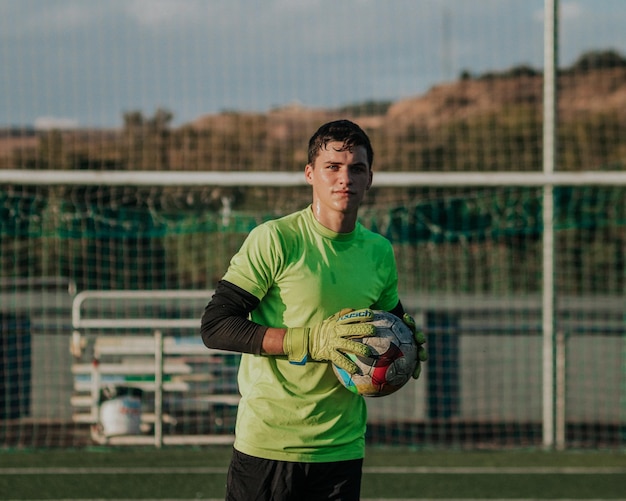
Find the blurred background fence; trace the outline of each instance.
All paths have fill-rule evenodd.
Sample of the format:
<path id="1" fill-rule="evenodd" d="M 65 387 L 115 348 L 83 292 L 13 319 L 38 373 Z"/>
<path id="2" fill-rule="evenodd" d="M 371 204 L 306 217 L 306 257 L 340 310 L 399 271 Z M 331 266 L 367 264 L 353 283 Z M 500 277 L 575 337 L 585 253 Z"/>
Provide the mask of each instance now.
<path id="1" fill-rule="evenodd" d="M 360 123 L 371 136 L 376 151 L 374 184 L 361 213 L 362 224 L 388 237 L 397 253 L 402 300 L 427 333 L 430 359 L 421 379 L 388 398 L 368 400 L 370 444 L 477 448 L 494 447 L 623 448 L 626 443 L 626 176 L 626 67 L 624 34 L 619 30 L 601 47 L 589 46 L 561 65 L 557 56 L 559 27 L 585 41 L 585 24 L 573 24 L 570 16 L 585 2 L 536 2 L 543 30 L 528 37 L 514 2 L 501 2 L 502 18 L 486 19 L 489 30 L 480 32 L 472 9 L 485 12 L 491 1 L 464 2 L 426 3 L 422 16 L 440 13 L 439 54 L 443 69 L 452 69 L 452 34 L 470 32 L 492 47 L 486 70 L 461 67 L 457 78 L 448 75 L 423 94 L 404 90 L 399 80 L 392 100 L 370 99 L 342 106 L 279 106 L 266 112 L 222 111 L 174 125 L 171 111 L 159 107 L 152 117 L 140 111 L 125 111 L 122 127 L 4 127 L 0 136 L 0 443 L 5 447 L 85 446 L 103 438 L 99 416 L 90 409 L 106 398 L 93 388 L 94 368 L 104 371 L 105 338 L 122 351 L 108 353 L 109 385 L 143 388 L 141 436 L 185 437 L 187 444 L 204 438 L 230 440 L 236 406 L 235 356 L 191 350 L 165 353 L 162 400 L 154 391 L 155 377 L 136 368 L 151 363 L 124 343 L 159 332 L 171 344 L 199 343 L 199 320 L 210 293 L 250 229 L 261 222 L 307 206 L 311 194 L 302 177 L 308 137 L 322 122 L 344 116 Z M 592 4 L 606 26 L 626 9 L 621 3 Z M 76 301 L 82 294 L 107 291 L 112 294 L 78 306 L 78 318 L 100 318 L 99 325 L 77 322 Z M 353 73 L 372 56 L 364 48 L 344 66 Z M 399 4 L 380 15 L 382 20 L 415 11 Z M 543 52 L 546 58 L 535 66 L 522 58 Z M 2 118 L 8 124 L 18 121 L 19 111 Z M 320 75 L 307 85 L 323 88 Z M 429 43 L 409 46 L 414 55 Z"/>

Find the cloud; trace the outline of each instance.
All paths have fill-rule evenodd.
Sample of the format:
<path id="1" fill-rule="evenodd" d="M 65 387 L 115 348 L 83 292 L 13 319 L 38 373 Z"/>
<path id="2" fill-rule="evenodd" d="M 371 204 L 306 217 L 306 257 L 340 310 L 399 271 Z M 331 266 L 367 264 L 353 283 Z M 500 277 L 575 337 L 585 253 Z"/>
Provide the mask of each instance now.
<path id="1" fill-rule="evenodd" d="M 79 122 L 85 126 L 118 124 L 122 110 L 169 108 L 179 121 L 188 121 L 200 114 L 229 109 L 260 111 L 296 100 L 308 106 L 332 106 L 372 99 L 394 99 L 423 92 L 440 81 L 452 79 L 464 69 L 476 74 L 524 63 L 538 67 L 542 64 L 543 0 L 421 0 L 418 12 L 414 0 L 383 2 L 376 0 L 201 0 L 0 0 L 0 43 L 11 50 L 0 51 L 0 123 L 38 123 L 39 127 L 72 127 Z M 609 47 L 626 52 L 623 30 L 626 20 L 626 0 L 560 0 L 560 59 L 565 66 L 587 50 Z"/>
<path id="2" fill-rule="evenodd" d="M 575 1 L 565 1 L 560 4 L 560 17 L 563 21 L 576 20 L 581 18 L 584 14 L 584 9 L 579 2 Z"/>
<path id="3" fill-rule="evenodd" d="M 92 4 L 75 0 L 69 1 L 52 1 L 44 3 L 28 1 L 13 5 L 10 13 L 11 23 L 7 23 L 7 27 L 12 34 L 33 35 L 44 33 L 55 33 L 67 31 L 97 22 L 99 15 L 99 9 L 94 9 Z"/>
<path id="4" fill-rule="evenodd" d="M 206 21 L 210 8 L 206 1 L 198 0 L 186 0 L 182 2 L 179 0 L 133 0 L 124 4 L 124 9 L 127 15 L 144 27 L 157 29 L 164 28 L 179 27 L 182 25 L 197 24 Z"/>
<path id="5" fill-rule="evenodd" d="M 39 130 L 64 129 L 73 129 L 78 128 L 79 124 L 79 120 L 72 118 L 58 117 L 46 116 L 35 118 L 34 125 L 35 129 Z"/>

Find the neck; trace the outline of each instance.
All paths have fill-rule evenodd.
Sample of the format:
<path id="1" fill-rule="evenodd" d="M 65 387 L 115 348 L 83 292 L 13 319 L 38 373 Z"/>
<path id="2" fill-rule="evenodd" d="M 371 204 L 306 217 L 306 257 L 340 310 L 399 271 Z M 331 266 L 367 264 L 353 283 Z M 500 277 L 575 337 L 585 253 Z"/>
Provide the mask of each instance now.
<path id="1" fill-rule="evenodd" d="M 357 214 L 347 214 L 340 212 L 330 212 L 318 210 L 320 208 L 313 203 L 312 208 L 313 214 L 315 218 L 320 224 L 328 229 L 337 233 L 351 233 L 356 227 Z"/>

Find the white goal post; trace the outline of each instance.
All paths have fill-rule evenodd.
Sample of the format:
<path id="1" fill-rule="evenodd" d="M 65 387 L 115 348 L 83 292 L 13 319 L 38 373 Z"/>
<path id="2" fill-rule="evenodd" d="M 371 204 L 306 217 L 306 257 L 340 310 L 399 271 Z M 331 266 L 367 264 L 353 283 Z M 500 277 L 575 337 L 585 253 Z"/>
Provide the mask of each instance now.
<path id="1" fill-rule="evenodd" d="M 304 173 L 300 172 L 216 171 L 206 172 L 184 171 L 91 171 L 8 169 L 0 171 L 0 184 L 38 185 L 147 186 L 254 186 L 278 186 L 289 187 L 305 185 Z M 445 187 L 476 186 L 485 187 L 514 186 L 533 187 L 552 186 L 626 186 L 626 172 L 621 171 L 537 172 L 374 172 L 374 182 L 376 187 Z"/>

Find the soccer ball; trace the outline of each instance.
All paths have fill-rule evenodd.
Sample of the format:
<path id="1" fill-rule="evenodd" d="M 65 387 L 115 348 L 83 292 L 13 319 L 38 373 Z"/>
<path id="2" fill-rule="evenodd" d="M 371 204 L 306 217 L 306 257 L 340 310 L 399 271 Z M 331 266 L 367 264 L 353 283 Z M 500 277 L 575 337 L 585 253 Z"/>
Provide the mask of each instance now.
<path id="1" fill-rule="evenodd" d="M 416 367 L 418 352 L 418 347 L 411 330 L 401 319 L 390 313 L 374 309 L 374 318 L 372 322 L 376 327 L 376 336 L 354 339 L 368 345 L 371 350 L 371 357 L 363 357 L 352 354 L 346 354 L 360 369 L 362 373 L 352 375 L 333 364 L 333 369 L 341 384 L 352 392 L 368 397 L 379 397 L 391 394 L 398 390 L 409 381 Z"/>

